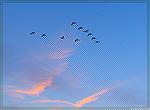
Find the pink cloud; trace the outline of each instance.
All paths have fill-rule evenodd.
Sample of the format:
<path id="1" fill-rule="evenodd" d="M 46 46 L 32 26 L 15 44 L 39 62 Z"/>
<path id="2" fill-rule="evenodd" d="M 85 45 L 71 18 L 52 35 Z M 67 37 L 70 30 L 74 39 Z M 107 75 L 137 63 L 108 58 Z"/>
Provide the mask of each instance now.
<path id="1" fill-rule="evenodd" d="M 51 53 L 47 55 L 48 57 L 48 59 L 59 60 L 61 60 L 67 58 L 69 56 L 71 56 L 69 55 L 73 52 L 72 51 L 71 49 L 66 49 L 68 48 L 64 49 L 58 50 L 53 53 Z"/>
<path id="2" fill-rule="evenodd" d="M 62 103 L 73 106 L 76 106 L 76 104 L 62 100 L 36 100 L 31 102 L 44 103 L 50 103 L 48 102 L 57 103 Z"/>
<path id="3" fill-rule="evenodd" d="M 8 94 L 8 95 L 17 99 L 22 100 L 24 99 L 24 96 L 20 94 L 17 94 L 15 91 L 15 86 L 5 85 L 4 84 L 3 89 L 4 94 Z"/>
<path id="4" fill-rule="evenodd" d="M 41 53 L 34 54 L 30 55 L 30 59 L 33 59 L 29 61 L 34 61 L 32 60 L 37 61 L 43 61 L 48 59 L 49 60 L 63 60 L 68 57 L 73 53 L 73 50 L 70 48 L 61 48 L 63 49 L 59 49 L 51 52 Z M 28 61 L 29 60 L 25 59 L 23 60 L 21 61 L 24 62 Z"/>

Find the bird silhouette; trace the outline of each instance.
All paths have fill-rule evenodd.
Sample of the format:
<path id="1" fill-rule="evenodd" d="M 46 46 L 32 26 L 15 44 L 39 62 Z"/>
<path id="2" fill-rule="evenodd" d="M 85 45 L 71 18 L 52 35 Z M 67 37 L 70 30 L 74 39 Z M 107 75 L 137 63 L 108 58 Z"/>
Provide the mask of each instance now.
<path id="1" fill-rule="evenodd" d="M 47 34 L 42 34 L 42 36 L 41 37 L 47 36 L 45 35 Z"/>
<path id="2" fill-rule="evenodd" d="M 32 35 L 36 33 L 34 32 L 29 33 Z"/>
<path id="3" fill-rule="evenodd" d="M 97 39 L 94 37 L 92 37 L 92 40 Z"/>
<path id="4" fill-rule="evenodd" d="M 75 42 L 79 41 L 79 39 L 75 39 Z"/>
<path id="5" fill-rule="evenodd" d="M 65 36 L 61 37 L 61 40 L 65 39 L 64 38 L 64 37 Z"/>
<path id="6" fill-rule="evenodd" d="M 88 33 L 87 32 L 90 30 L 84 30 L 86 31 L 82 31 L 84 32 Z"/>
<path id="7" fill-rule="evenodd" d="M 97 43 L 99 43 L 99 41 L 94 42 Z"/>
<path id="8" fill-rule="evenodd" d="M 92 33 L 90 33 L 86 36 L 88 36 L 92 35 Z"/>
<path id="9" fill-rule="evenodd" d="M 71 25 L 77 24 L 76 23 L 76 22 L 72 22 Z"/>
<path id="10" fill-rule="evenodd" d="M 83 27 L 79 27 L 78 30 L 83 29 Z"/>

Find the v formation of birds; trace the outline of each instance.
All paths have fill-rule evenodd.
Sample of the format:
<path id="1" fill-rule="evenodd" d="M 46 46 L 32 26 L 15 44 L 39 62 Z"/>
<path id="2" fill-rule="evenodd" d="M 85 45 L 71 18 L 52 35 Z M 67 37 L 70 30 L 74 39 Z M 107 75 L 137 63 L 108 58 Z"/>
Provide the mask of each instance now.
<path id="1" fill-rule="evenodd" d="M 86 35 L 89 37 L 93 36 L 92 37 L 91 40 L 95 42 L 93 43 L 99 43 L 99 42 L 96 37 L 95 38 L 91 32 L 88 32 L 90 31 L 86 29 L 86 30 L 82 27 L 80 26 L 76 29 L 81 31 L 88 34 Z M 72 22 L 71 25 L 72 26 L 74 26 L 78 24 L 76 22 Z M 79 42 L 80 41 L 77 37 L 74 41 L 75 42 Z M 41 36 L 42 37 L 46 37 L 47 35 L 43 33 Z M 65 38 L 65 36 L 63 36 L 59 39 L 64 40 Z M 34 35 L 35 35 L 36 32 L 32 32 L 29 34 Z"/>

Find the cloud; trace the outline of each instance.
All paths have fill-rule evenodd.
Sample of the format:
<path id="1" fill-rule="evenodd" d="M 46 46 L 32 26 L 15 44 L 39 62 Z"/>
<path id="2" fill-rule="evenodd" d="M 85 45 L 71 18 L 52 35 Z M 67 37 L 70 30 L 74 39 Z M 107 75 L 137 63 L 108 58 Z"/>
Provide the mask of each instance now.
<path id="1" fill-rule="evenodd" d="M 24 98 L 24 96 L 20 94 L 17 94 L 15 91 L 15 86 L 5 85 L 4 84 L 3 89 L 4 94 L 8 94 L 8 95 L 17 99 L 23 100 Z"/>
<path id="2" fill-rule="evenodd" d="M 85 98 L 79 101 L 74 103 L 62 100 L 36 100 L 31 102 L 45 103 L 53 102 L 56 103 L 54 102 L 58 103 L 62 103 L 73 106 L 74 107 L 81 107 L 85 104 L 90 102 L 95 101 L 99 98 L 97 97 L 101 95 L 100 94 L 102 95 L 103 94 L 107 92 L 108 92 L 108 91 L 104 89 L 104 90 L 99 91 L 99 92 Z M 95 95 L 98 94 L 100 95 Z"/>
<path id="3" fill-rule="evenodd" d="M 18 94 L 14 91 L 13 91 L 9 93 L 10 95 L 11 96 L 21 100 L 25 99 L 24 98 L 24 96 L 20 94 Z"/>
<path id="4" fill-rule="evenodd" d="M 64 71 L 67 64 L 66 62 L 62 64 L 59 64 L 56 68 L 55 67 L 51 73 L 51 77 L 53 78 L 57 75 L 58 75 L 63 71 Z"/>
<path id="5" fill-rule="evenodd" d="M 59 60 L 61 60 L 67 58 L 69 55 L 70 57 L 70 55 L 72 52 L 72 50 L 70 49 L 65 48 L 65 49 L 58 50 L 53 53 L 51 53 L 47 55 L 48 59 Z"/>
<path id="6" fill-rule="evenodd" d="M 45 88 L 52 84 L 52 82 L 53 82 L 51 78 L 47 79 L 49 80 L 42 81 L 32 87 L 32 88 L 24 90 L 18 90 L 20 89 L 15 90 L 16 93 L 27 94 L 28 95 L 32 95 L 33 96 L 38 95 L 45 90 Z"/>
<path id="7" fill-rule="evenodd" d="M 73 106 L 76 106 L 76 104 L 62 100 L 36 100 L 31 102 L 44 103 L 54 102 L 55 104 L 55 102 L 58 103 L 62 103 Z"/>
<path id="8" fill-rule="evenodd" d="M 83 99 L 75 103 L 76 106 L 74 107 L 81 107 L 85 104 L 90 102 L 95 101 L 99 98 L 100 98 L 100 96 L 108 92 L 110 90 L 107 88 L 105 89 L 103 89 L 94 94 Z"/>
<path id="9" fill-rule="evenodd" d="M 100 97 L 101 96 L 106 93 L 107 93 L 111 90 L 121 85 L 119 84 L 115 84 L 117 85 L 112 86 L 102 89 L 97 92 L 93 94 L 78 101 L 74 103 L 63 100 L 36 100 L 31 102 L 45 103 L 53 102 L 56 103 L 54 102 L 58 103 L 62 103 L 70 105 L 74 107 L 78 107 L 76 108 L 81 107 L 86 104 L 90 102 L 92 102 L 98 100 Z"/>
<path id="10" fill-rule="evenodd" d="M 15 90 L 16 93 L 24 94 L 29 95 L 35 96 L 38 95 L 44 91 L 48 86 L 52 85 L 54 81 L 53 80 L 54 77 L 59 74 L 64 70 L 67 63 L 63 63 L 65 64 L 61 64 L 55 68 L 54 69 L 51 73 L 48 79 L 41 81 L 33 85 L 32 88 L 22 90 L 18 89 Z"/>
<path id="11" fill-rule="evenodd" d="M 72 55 L 73 51 L 73 49 L 71 48 L 61 48 L 50 52 L 49 51 L 47 52 L 33 53 L 28 56 L 25 58 L 19 61 L 22 63 L 31 62 L 32 64 L 33 60 L 35 62 L 39 61 L 37 62 L 41 61 L 42 62 L 46 60 L 48 61 L 51 60 L 55 60 L 53 61 L 57 60 L 55 61 L 59 60 L 59 61 L 63 60 L 68 57 Z"/>

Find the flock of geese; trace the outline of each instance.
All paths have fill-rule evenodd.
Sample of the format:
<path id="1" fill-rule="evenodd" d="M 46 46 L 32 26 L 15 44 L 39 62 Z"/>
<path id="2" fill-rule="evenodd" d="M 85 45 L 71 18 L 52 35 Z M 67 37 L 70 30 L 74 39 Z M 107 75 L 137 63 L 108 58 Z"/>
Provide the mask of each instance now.
<path id="1" fill-rule="evenodd" d="M 76 30 L 79 30 L 85 33 L 87 33 L 87 36 L 90 36 L 88 37 L 92 36 L 92 37 L 91 40 L 95 42 L 93 43 L 99 43 L 99 41 L 95 38 L 97 37 L 93 37 L 93 35 L 90 31 L 89 33 L 89 30 L 86 29 L 85 31 L 84 28 L 80 26 L 76 28 L 78 29 Z M 71 25 L 72 26 L 77 26 L 77 23 L 76 22 L 72 22 Z M 36 32 L 31 32 L 30 35 L 35 35 Z M 46 34 L 42 34 L 41 37 L 46 37 L 47 35 Z M 75 39 L 74 42 L 79 42 L 80 40 L 79 39 Z M 65 37 L 66 36 L 63 36 L 59 39 L 63 40 Z"/>
<path id="2" fill-rule="evenodd" d="M 80 26 L 76 29 L 79 30 L 80 30 L 88 34 L 86 35 L 88 36 L 92 36 L 94 35 L 90 32 L 88 32 L 90 31 L 86 29 L 85 31 L 84 28 Z M 95 41 L 95 43 L 99 43 L 99 41 L 95 38 L 97 37 L 93 37 L 90 39 Z M 78 24 L 76 22 L 72 22 L 71 25 L 74 26 Z M 79 41 L 79 39 L 75 39 L 75 42 Z"/>

